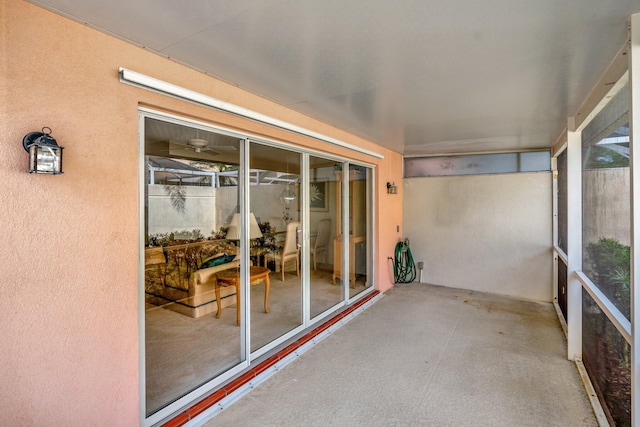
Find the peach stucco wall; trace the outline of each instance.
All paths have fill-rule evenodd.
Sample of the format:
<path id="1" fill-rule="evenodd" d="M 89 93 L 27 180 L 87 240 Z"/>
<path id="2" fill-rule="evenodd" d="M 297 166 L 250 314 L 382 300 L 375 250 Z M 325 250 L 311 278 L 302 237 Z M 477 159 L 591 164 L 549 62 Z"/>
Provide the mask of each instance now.
<path id="1" fill-rule="evenodd" d="M 402 156 L 363 140 L 149 52 L 19 0 L 0 0 L 1 37 L 0 90 L 2 97 L 0 176 L 0 215 L 3 239 L 0 251 L 0 327 L 3 335 L 0 347 L 0 425 L 107 425 L 130 426 L 140 424 L 139 395 L 138 256 L 138 137 L 137 108 L 142 105 L 307 146 L 377 165 L 377 288 L 384 291 L 392 286 L 392 272 L 387 258 L 401 235 L 402 195 L 386 195 L 386 181 L 402 182 Z M 117 68 L 126 67 L 384 154 L 383 161 L 281 131 L 120 83 Z M 27 156 L 20 143 L 24 134 L 40 129 L 48 125 L 61 146 L 65 147 L 63 176 L 28 175 Z"/>

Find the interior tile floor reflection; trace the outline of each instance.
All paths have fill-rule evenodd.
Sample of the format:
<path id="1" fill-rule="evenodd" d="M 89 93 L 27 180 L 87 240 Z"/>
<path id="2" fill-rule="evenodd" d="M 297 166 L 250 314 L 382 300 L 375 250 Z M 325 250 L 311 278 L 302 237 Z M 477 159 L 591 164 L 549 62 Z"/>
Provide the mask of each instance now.
<path id="1" fill-rule="evenodd" d="M 146 334 L 146 405 L 152 411 L 171 401 L 184 395 L 203 383 L 240 363 L 241 328 L 236 325 L 235 304 L 223 309 L 219 320 L 214 312 L 195 319 L 163 307 L 147 304 L 145 318 Z M 272 273 L 269 301 L 270 313 L 264 313 L 264 283 L 251 286 L 251 318 L 252 352 L 300 325 L 302 321 L 301 290 L 300 277 L 288 271 L 283 282 L 279 273 Z M 325 268 L 311 271 L 311 313 L 316 316 L 342 301 L 342 286 L 332 284 L 332 270 Z M 354 286 L 350 288 L 351 295 L 361 292 L 366 288 L 360 276 Z"/>
<path id="2" fill-rule="evenodd" d="M 209 427 L 220 426 L 571 426 L 598 426 L 574 362 L 566 360 L 566 342 L 552 304 L 527 301 L 470 291 L 419 284 L 395 286 L 376 303 L 235 403 L 204 424 Z"/>

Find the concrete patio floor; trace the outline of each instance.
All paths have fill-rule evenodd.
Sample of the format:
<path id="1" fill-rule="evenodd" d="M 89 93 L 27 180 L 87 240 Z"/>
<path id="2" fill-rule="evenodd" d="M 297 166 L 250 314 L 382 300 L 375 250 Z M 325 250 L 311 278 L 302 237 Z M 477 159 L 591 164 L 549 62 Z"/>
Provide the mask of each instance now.
<path id="1" fill-rule="evenodd" d="M 598 426 L 575 364 L 566 359 L 566 342 L 552 304 L 527 301 L 470 291 L 419 284 L 395 286 L 376 303 L 238 401 L 204 424 L 208 426 L 557 426 Z"/>

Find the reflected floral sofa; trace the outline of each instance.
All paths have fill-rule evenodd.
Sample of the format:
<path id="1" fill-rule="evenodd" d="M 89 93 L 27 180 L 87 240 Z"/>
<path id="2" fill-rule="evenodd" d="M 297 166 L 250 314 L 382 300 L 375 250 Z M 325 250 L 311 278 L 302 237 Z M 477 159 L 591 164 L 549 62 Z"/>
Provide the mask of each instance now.
<path id="1" fill-rule="evenodd" d="M 231 268 L 239 267 L 239 260 L 236 259 L 237 247 L 225 240 L 179 241 L 172 241 L 170 245 L 145 248 L 145 290 L 148 307 L 161 306 L 192 317 L 199 317 L 217 310 L 215 295 L 216 273 Z M 221 292 L 221 299 L 224 306 L 235 303 L 235 298 L 226 298 L 235 293 L 235 289 L 231 287 L 222 287 Z"/>

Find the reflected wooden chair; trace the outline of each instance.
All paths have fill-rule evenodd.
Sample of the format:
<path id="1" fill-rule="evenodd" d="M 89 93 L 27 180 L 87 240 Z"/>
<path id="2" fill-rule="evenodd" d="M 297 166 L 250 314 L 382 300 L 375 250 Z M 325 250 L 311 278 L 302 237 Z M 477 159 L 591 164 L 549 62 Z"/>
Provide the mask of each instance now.
<path id="1" fill-rule="evenodd" d="M 266 268 L 268 261 L 273 261 L 280 266 L 281 274 L 281 280 L 284 281 L 284 277 L 285 263 L 291 260 L 295 260 L 296 266 L 296 272 L 297 276 L 300 276 L 300 246 L 298 243 L 298 237 L 297 235 L 300 229 L 300 222 L 291 222 L 287 225 L 284 246 L 278 251 L 265 254 L 264 261 L 264 265 Z"/>
<path id="2" fill-rule="evenodd" d="M 314 243 L 310 249 L 310 253 L 313 258 L 313 266 L 314 270 L 317 270 L 317 259 L 318 255 L 322 254 L 323 256 L 322 260 L 326 261 L 328 246 L 330 240 L 331 228 L 331 219 L 323 219 L 318 222 L 318 226 L 317 235 Z"/>

